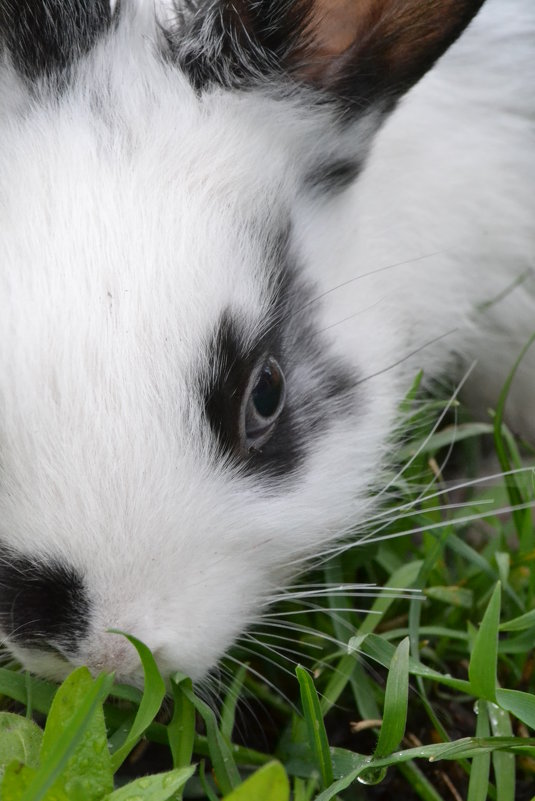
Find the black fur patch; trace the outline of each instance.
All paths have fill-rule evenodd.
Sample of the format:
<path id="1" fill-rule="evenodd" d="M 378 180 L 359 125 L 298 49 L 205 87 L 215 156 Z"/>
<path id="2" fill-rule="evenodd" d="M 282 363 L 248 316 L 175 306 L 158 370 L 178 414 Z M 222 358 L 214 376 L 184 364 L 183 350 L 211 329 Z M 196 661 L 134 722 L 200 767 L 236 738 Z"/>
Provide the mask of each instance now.
<path id="1" fill-rule="evenodd" d="M 101 34 L 108 30 L 111 20 L 109 0 L 13 0 L 0 0 L 0 39 L 9 52 L 17 69 L 26 77 L 33 80 L 42 75 L 49 76 L 65 71 L 74 60 L 90 50 Z"/>
<path id="2" fill-rule="evenodd" d="M 3 631 L 11 640 L 24 646 L 45 649 L 60 646 L 71 652 L 76 652 L 76 642 L 83 637 L 87 629 L 89 618 L 89 603 L 81 576 L 72 568 L 55 560 L 45 562 L 1 549 L 0 554 L 0 625 Z"/>
<path id="3" fill-rule="evenodd" d="M 175 0 L 177 25 L 165 32 L 169 53 L 187 75 L 195 88 L 200 91 L 215 83 L 230 88 L 241 88 L 282 77 L 289 66 L 289 58 L 305 48 L 304 34 L 310 14 L 311 0 L 188 0 Z"/>
<path id="4" fill-rule="evenodd" d="M 334 419 L 353 413 L 356 401 L 355 392 L 357 377 L 330 354 L 328 345 L 315 323 L 314 304 L 309 290 L 298 277 L 288 252 L 288 238 L 284 235 L 273 252 L 279 263 L 275 272 L 272 308 L 268 321 L 259 321 L 258 329 L 262 331 L 254 345 L 248 345 L 249 338 L 244 321 L 228 310 L 220 319 L 208 351 L 211 367 L 203 387 L 206 417 L 223 453 L 249 472 L 275 477 L 286 477 L 297 469 L 304 461 L 311 442 L 325 431 Z M 286 402 L 273 433 L 268 441 L 258 450 L 245 451 L 240 434 L 240 418 L 243 400 L 252 371 L 269 354 L 280 364 L 286 380 Z"/>
<path id="5" fill-rule="evenodd" d="M 322 194 L 327 193 L 336 193 L 342 191 L 353 183 L 358 177 L 362 168 L 362 164 L 357 161 L 343 160 L 339 160 L 331 163 L 320 166 L 317 170 L 309 175 L 306 180 L 307 186 L 317 191 Z"/>

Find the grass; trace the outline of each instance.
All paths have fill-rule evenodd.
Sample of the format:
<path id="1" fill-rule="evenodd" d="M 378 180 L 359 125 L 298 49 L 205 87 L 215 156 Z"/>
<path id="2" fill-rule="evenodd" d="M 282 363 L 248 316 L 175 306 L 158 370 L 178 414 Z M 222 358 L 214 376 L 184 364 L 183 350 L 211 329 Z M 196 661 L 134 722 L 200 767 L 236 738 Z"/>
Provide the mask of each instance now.
<path id="1" fill-rule="evenodd" d="M 415 433 L 400 453 L 406 468 L 394 477 L 392 497 L 374 525 L 381 535 L 344 548 L 302 580 L 249 637 L 247 648 L 236 649 L 222 665 L 218 714 L 186 676 L 176 675 L 172 682 L 172 704 L 164 699 L 164 686 L 148 648 L 132 639 L 145 669 L 145 692 L 114 684 L 108 675 L 93 680 L 86 669 L 77 669 L 60 688 L 11 668 L 0 668 L 0 690 L 5 710 L 13 700 L 24 706 L 22 714 L 0 711 L 0 765 L 3 771 L 1 801 L 160 801 L 197 798 L 212 801 L 316 801 L 401 798 L 428 801 L 531 801 L 535 796 L 535 592 L 534 472 L 529 465 L 533 454 L 523 452 L 502 422 L 505 391 L 491 424 L 458 423 L 423 437 L 415 386 L 403 409 Z M 467 475 L 483 435 L 492 436 L 502 475 L 495 479 L 446 482 L 439 466 L 455 441 L 462 441 L 462 472 Z"/>

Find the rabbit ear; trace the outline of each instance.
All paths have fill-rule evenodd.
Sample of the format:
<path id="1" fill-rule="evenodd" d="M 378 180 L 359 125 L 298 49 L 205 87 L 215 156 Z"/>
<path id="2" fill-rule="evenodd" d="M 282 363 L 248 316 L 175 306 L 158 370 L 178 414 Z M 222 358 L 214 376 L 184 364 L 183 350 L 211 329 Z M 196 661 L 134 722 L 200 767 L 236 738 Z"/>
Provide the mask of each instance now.
<path id="1" fill-rule="evenodd" d="M 179 41 L 175 51 L 182 66 L 200 89 L 213 80 L 235 86 L 257 80 L 288 75 L 337 99 L 347 108 L 363 109 L 381 101 L 394 101 L 423 75 L 459 35 L 477 12 L 484 0 L 217 0 L 206 12 L 197 0 L 189 0 L 194 9 L 186 40 Z"/>
<path id="2" fill-rule="evenodd" d="M 307 30 L 308 42 L 304 56 L 298 53 L 293 69 L 301 79 L 333 94 L 349 106 L 355 106 L 360 109 L 378 101 L 394 101 L 422 77 L 463 31 L 485 0 L 311 0 L 308 11 Z"/>
<path id="3" fill-rule="evenodd" d="M 110 0 L 71 0 L 67 3 L 63 0 L 0 0 L 0 45 L 7 49 L 17 69 L 26 77 L 31 79 L 62 72 L 77 58 L 91 48 L 100 34 L 107 30 L 111 20 Z"/>

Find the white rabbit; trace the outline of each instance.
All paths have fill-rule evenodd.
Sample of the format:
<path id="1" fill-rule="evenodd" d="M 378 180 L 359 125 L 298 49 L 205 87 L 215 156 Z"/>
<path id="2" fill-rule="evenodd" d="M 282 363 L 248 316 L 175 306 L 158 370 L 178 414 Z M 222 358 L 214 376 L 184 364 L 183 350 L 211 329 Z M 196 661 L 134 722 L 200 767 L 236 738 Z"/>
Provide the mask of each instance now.
<path id="1" fill-rule="evenodd" d="M 139 680 L 138 655 L 111 627 L 131 632 L 151 647 L 165 676 L 178 668 L 198 679 L 214 665 L 299 560 L 346 533 L 370 514 L 394 429 L 398 405 L 417 370 L 456 382 L 477 359 L 467 390 L 476 410 L 492 403 L 515 358 L 535 327 L 534 149 L 535 15 L 533 0 L 489 0 L 471 24 L 482 0 L 261 0 L 176 0 L 176 5 L 126 0 L 112 10 L 106 0 L 0 0 L 0 630 L 7 646 L 30 670 L 61 678 L 73 663 L 116 670 L 122 680 Z M 528 356 L 513 390 L 509 411 L 512 424 L 532 437 L 535 361 Z M 468 24 L 469 29 L 426 77 L 419 81 Z"/>

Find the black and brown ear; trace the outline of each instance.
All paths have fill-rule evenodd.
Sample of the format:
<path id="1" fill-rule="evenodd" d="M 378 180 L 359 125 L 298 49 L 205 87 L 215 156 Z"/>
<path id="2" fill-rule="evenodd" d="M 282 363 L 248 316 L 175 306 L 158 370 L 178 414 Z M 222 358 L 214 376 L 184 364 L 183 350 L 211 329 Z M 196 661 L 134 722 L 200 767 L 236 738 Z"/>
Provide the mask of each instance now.
<path id="1" fill-rule="evenodd" d="M 243 85 L 262 77 L 291 76 L 299 82 L 327 93 L 341 101 L 346 108 L 356 107 L 362 109 L 381 101 L 392 102 L 423 76 L 466 27 L 485 0 L 216 0 L 207 13 L 205 4 L 190 0 L 196 9 L 195 22 L 189 32 L 189 44 L 177 48 L 183 68 L 189 73 L 198 89 L 214 80 L 233 85 Z M 202 49 L 194 47 L 196 40 L 202 42 Z"/>
<path id="2" fill-rule="evenodd" d="M 24 0 L 0 0 L 0 44 L 8 51 L 15 66 L 26 78 L 32 79 L 61 73 L 77 58 L 90 50 L 100 35 L 108 29 L 111 21 L 110 0 Z"/>
<path id="3" fill-rule="evenodd" d="M 314 0 L 310 3 L 309 42 L 304 60 L 296 63 L 296 75 L 326 90 L 350 104 L 365 107 L 378 100 L 395 100 L 421 78 L 458 37 L 480 8 L 485 0 Z"/>

